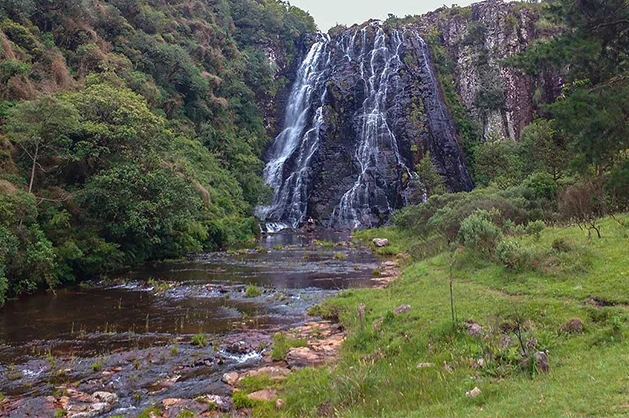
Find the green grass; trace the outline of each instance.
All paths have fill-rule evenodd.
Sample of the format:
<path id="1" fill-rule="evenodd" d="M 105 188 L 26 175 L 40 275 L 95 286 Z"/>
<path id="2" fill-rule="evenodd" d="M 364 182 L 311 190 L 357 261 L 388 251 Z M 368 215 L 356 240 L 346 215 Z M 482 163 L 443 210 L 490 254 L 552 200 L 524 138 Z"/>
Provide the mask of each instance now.
<path id="1" fill-rule="evenodd" d="M 197 334 L 193 336 L 191 340 L 191 344 L 202 348 L 206 346 L 207 344 L 207 336 L 204 334 Z"/>
<path id="2" fill-rule="evenodd" d="M 629 416 L 629 376 L 626 365 L 629 361 L 629 229 L 608 218 L 602 222 L 603 239 L 588 239 L 586 233 L 576 228 L 546 228 L 539 237 L 522 237 L 519 243 L 533 255 L 530 267 L 519 273 L 465 253 L 458 254 L 454 269 L 454 296 L 457 318 L 455 326 L 451 322 L 449 287 L 449 256 L 445 254 L 411 264 L 404 270 L 403 277 L 384 289 L 347 290 L 314 311 L 333 317 L 338 316 L 349 333 L 337 366 L 314 369 L 305 369 L 292 374 L 282 385 L 280 397 L 286 400 L 285 409 L 275 412 L 265 409 L 263 416 L 317 417 L 333 411 L 331 416 L 346 417 L 610 417 Z M 537 347 L 522 360 L 514 328 L 517 322 L 523 330 L 523 341 L 537 339 Z M 396 243 L 396 230 L 360 232 L 361 238 L 377 235 L 389 239 L 393 247 L 402 253 L 409 242 Z M 547 351 L 550 361 L 550 372 L 544 373 L 527 359 L 539 350 Z M 585 324 L 583 334 L 568 334 L 561 331 L 562 324 L 579 317 Z M 485 337 L 470 337 L 462 326 L 467 319 L 481 323 Z M 393 311 L 402 304 L 412 305 L 410 312 L 394 316 Z M 478 386 L 482 392 L 477 398 L 466 398 L 464 393 Z M 511 337 L 512 343 L 503 350 L 499 345 L 504 332 Z M 558 238 L 569 244 L 558 251 L 552 248 Z M 365 317 L 358 314 L 358 304 L 365 304 Z M 436 367 L 416 368 L 422 362 L 434 363 Z M 486 361 L 483 367 L 475 365 L 481 357 Z"/>
<path id="3" fill-rule="evenodd" d="M 258 297 L 262 295 L 262 290 L 256 286 L 254 285 L 249 285 L 246 289 L 244 295 L 247 298 L 254 298 Z"/>
<path id="4" fill-rule="evenodd" d="M 298 339 L 293 339 L 287 338 L 286 334 L 280 333 L 276 333 L 273 338 L 273 346 L 271 354 L 271 358 L 276 361 L 284 360 L 291 348 L 301 347 L 305 347 L 307 345 L 307 341 Z"/>

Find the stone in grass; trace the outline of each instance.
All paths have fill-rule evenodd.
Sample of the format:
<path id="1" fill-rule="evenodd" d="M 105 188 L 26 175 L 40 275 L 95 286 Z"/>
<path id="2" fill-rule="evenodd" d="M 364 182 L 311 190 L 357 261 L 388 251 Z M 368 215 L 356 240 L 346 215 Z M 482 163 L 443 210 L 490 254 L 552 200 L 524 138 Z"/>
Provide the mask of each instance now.
<path id="1" fill-rule="evenodd" d="M 282 380 L 288 377 L 291 372 L 288 368 L 282 367 L 270 366 L 268 367 L 263 367 L 259 369 L 248 372 L 246 374 L 247 377 L 266 376 L 273 380 Z"/>
<path id="2" fill-rule="evenodd" d="M 584 325 L 583 321 L 579 318 L 574 318 L 563 325 L 562 324 L 561 331 L 561 332 L 569 334 L 582 334 L 584 331 Z"/>
<path id="3" fill-rule="evenodd" d="M 383 248 L 389 246 L 390 244 L 388 239 L 384 238 L 374 238 L 372 241 L 376 248 Z"/>
<path id="4" fill-rule="evenodd" d="M 475 337 L 481 336 L 483 333 L 483 329 L 481 325 L 474 321 L 471 320 L 467 320 L 465 324 L 467 331 L 468 335 Z"/>
<path id="5" fill-rule="evenodd" d="M 544 352 L 540 351 L 535 354 L 537 367 L 538 367 L 540 371 L 545 373 L 549 371 L 550 368 L 548 355 Z"/>
<path id="6" fill-rule="evenodd" d="M 399 315 L 404 313 L 408 313 L 411 309 L 411 306 L 406 304 L 400 306 L 394 310 L 395 315 Z"/>
<path id="7" fill-rule="evenodd" d="M 211 405 L 221 412 L 230 412 L 233 408 L 233 404 L 230 398 L 223 397 L 216 395 L 206 395 L 205 400 Z"/>
<path id="8" fill-rule="evenodd" d="M 433 363 L 425 362 L 417 364 L 419 365 L 416 367 L 420 369 L 425 368 L 430 368 L 435 366 L 435 364 Z"/>
<path id="9" fill-rule="evenodd" d="M 474 398 L 478 396 L 482 393 L 480 389 L 477 387 L 476 387 L 470 391 L 466 392 L 465 395 L 468 398 Z"/>
<path id="10" fill-rule="evenodd" d="M 246 396 L 251 400 L 260 401 L 265 401 L 263 402 L 273 401 L 277 400 L 278 396 L 277 391 L 273 389 L 265 389 L 252 393 Z"/>

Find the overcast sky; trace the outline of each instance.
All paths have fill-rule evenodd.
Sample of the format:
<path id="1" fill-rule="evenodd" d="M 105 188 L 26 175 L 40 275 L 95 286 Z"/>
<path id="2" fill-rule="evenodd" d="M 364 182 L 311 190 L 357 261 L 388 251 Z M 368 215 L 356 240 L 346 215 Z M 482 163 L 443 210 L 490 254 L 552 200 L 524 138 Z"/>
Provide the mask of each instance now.
<path id="1" fill-rule="evenodd" d="M 310 12 L 321 30 L 326 31 L 338 23 L 350 26 L 355 23 L 362 23 L 372 18 L 383 19 L 387 17 L 389 13 L 402 17 L 409 15 L 419 15 L 437 9 L 445 4 L 449 6 L 453 3 L 440 0 L 288 0 L 291 4 Z M 455 3 L 461 6 L 469 5 L 474 1 L 462 0 Z"/>

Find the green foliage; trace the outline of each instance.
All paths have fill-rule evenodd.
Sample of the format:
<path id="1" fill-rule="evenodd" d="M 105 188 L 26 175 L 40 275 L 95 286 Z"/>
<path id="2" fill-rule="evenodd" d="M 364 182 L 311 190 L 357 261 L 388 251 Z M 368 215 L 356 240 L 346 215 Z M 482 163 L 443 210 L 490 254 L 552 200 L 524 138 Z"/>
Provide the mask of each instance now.
<path id="1" fill-rule="evenodd" d="M 209 3 L 198 0 L 179 4 L 137 4 L 123 0 L 102 3 L 59 1 L 0 1 L 0 35 L 2 39 L 0 70 L 0 132 L 13 142 L 0 148 L 1 177 L 11 182 L 10 189 L 27 187 L 34 197 L 20 191 L 0 196 L 0 224 L 3 237 L 0 254 L 0 305 L 7 297 L 63 282 L 94 278 L 128 265 L 167 258 L 177 258 L 186 252 L 220 248 L 250 239 L 257 230 L 252 207 L 268 198 L 269 190 L 263 185 L 261 156 L 269 140 L 260 108 L 273 115 L 273 100 L 286 83 L 285 77 L 275 77 L 281 68 L 292 68 L 303 34 L 315 32 L 314 20 L 306 13 L 282 1 L 231 0 Z M 269 47 L 278 53 L 278 65 L 272 69 L 264 51 Z"/>
<path id="2" fill-rule="evenodd" d="M 54 160 L 53 167 L 58 167 L 58 159 L 64 160 L 70 157 L 71 135 L 78 125 L 78 113 L 73 106 L 53 97 L 46 97 L 39 100 L 21 103 L 9 110 L 7 118 L 6 129 L 13 141 L 21 147 L 28 162 L 27 166 L 30 171 L 29 192 L 33 190 L 35 178 L 39 171 L 45 172 L 51 168 L 42 166 L 41 161 L 47 158 Z"/>
<path id="3" fill-rule="evenodd" d="M 607 1 L 595 0 L 576 3 L 567 0 L 548 3 L 544 9 L 544 20 L 562 28 L 561 33 L 557 36 L 539 41 L 512 60 L 512 64 L 532 74 L 539 74 L 550 71 L 562 71 L 566 81 L 563 93 L 556 101 L 543 109 L 554 119 L 548 122 L 537 123 L 526 130 L 523 139 L 532 146 L 530 155 L 537 161 L 537 168 L 546 171 L 556 179 L 560 178 L 566 165 L 570 161 L 570 169 L 582 175 L 594 175 L 597 179 L 597 187 L 605 190 L 610 194 L 605 198 L 616 203 L 617 196 L 610 180 L 624 184 L 625 174 L 617 177 L 626 161 L 629 148 L 629 128 L 626 98 L 629 91 L 627 57 L 629 43 L 624 35 L 629 29 L 629 14 L 625 0 Z M 614 210 L 622 210 L 622 206 L 612 204 Z"/>
<path id="4" fill-rule="evenodd" d="M 525 170 L 530 173 L 540 170 L 548 174 L 556 181 L 564 176 L 570 157 L 564 139 L 558 133 L 555 128 L 555 122 L 551 120 L 539 119 L 525 127 L 521 135 L 518 152 Z"/>
<path id="5" fill-rule="evenodd" d="M 191 340 L 191 344 L 201 348 L 205 347 L 207 344 L 207 336 L 204 334 L 197 334 L 193 336 Z"/>
<path id="6" fill-rule="evenodd" d="M 520 163 L 517 149 L 519 145 L 510 140 L 498 139 L 494 139 L 481 143 L 476 146 L 474 156 L 475 160 L 475 178 L 479 186 L 487 186 L 491 184 L 495 184 L 503 188 L 516 185 L 523 179 L 519 169 Z"/>
<path id="7" fill-rule="evenodd" d="M 529 266 L 530 258 L 530 253 L 525 249 L 521 245 L 518 241 L 510 240 L 503 240 L 496 246 L 496 255 L 501 264 L 507 269 L 515 271 L 521 271 L 525 269 Z"/>
<path id="8" fill-rule="evenodd" d="M 526 233 L 533 236 L 537 239 L 539 239 L 541 233 L 546 227 L 545 223 L 541 220 L 537 220 L 529 223 L 526 226 Z"/>
<path id="9" fill-rule="evenodd" d="M 462 244 L 467 248 L 485 257 L 493 257 L 496 247 L 502 236 L 502 232 L 500 228 L 494 224 L 492 220 L 496 214 L 480 209 L 474 212 L 461 222 L 461 227 L 459 232 Z"/>
<path id="10" fill-rule="evenodd" d="M 428 151 L 417 165 L 416 164 L 415 170 L 421 182 L 420 187 L 419 185 L 421 195 L 427 198 L 433 195 L 442 194 L 446 192 L 446 189 L 442 182 L 441 176 L 440 176 L 431 160 L 430 154 Z"/>
<path id="11" fill-rule="evenodd" d="M 249 285 L 245 290 L 244 296 L 247 298 L 253 298 L 258 297 L 262 295 L 262 290 L 256 286 L 254 285 Z"/>
<path id="12" fill-rule="evenodd" d="M 47 284 L 52 287 L 56 282 L 56 278 L 53 273 L 55 266 L 55 255 L 51 243 L 45 236 L 37 222 L 38 211 L 35 198 L 31 195 L 19 190 L 14 193 L 0 193 L 0 302 L 4 303 L 6 292 L 11 295 L 32 292 L 38 287 Z"/>

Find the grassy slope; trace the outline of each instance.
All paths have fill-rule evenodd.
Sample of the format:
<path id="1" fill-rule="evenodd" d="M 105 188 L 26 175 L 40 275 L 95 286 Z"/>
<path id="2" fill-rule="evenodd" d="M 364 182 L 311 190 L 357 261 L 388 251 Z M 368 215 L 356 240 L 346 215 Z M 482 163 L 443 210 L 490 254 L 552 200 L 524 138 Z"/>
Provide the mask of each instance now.
<path id="1" fill-rule="evenodd" d="M 307 369 L 294 374 L 284 386 L 282 397 L 288 402 L 284 410 L 278 411 L 267 405 L 257 409 L 256 416 L 429 417 L 550 417 L 629 416 L 629 342 L 626 338 L 629 313 L 629 230 L 610 219 L 603 222 L 603 240 L 589 239 L 577 228 L 554 228 L 544 231 L 539 241 L 529 236 L 521 242 L 532 251 L 547 254 L 534 272 L 516 273 L 464 254 L 458 256 L 454 285 L 458 323 L 472 318 L 499 341 L 500 332 L 492 333 L 507 316 L 518 313 L 528 320 L 527 338 L 537 337 L 540 349 L 548 351 L 551 369 L 546 375 L 494 367 L 490 362 L 482 371 L 471 367 L 472 359 L 478 359 L 489 341 L 471 338 L 464 331 L 453 335 L 450 318 L 449 291 L 449 256 L 444 254 L 406 267 L 402 278 L 383 290 L 349 290 L 322 306 L 324 311 L 339 313 L 349 332 L 340 363 L 333 368 Z M 560 332 L 560 326 L 572 318 L 581 318 L 585 324 L 585 334 L 571 335 Z M 561 236 L 574 248 L 566 254 L 549 255 L 552 241 Z M 411 304 L 412 311 L 395 317 L 391 312 L 401 304 Z M 592 297 L 617 304 L 600 308 L 587 301 Z M 464 393 L 477 386 L 483 391 L 478 398 L 465 398 Z M 367 312 L 364 321 L 359 320 L 357 306 L 365 303 Z M 419 362 L 433 362 L 437 367 L 417 369 Z M 402 239 L 393 231 L 383 232 L 392 239 Z M 381 318 L 385 320 L 378 330 L 371 323 Z M 444 361 L 452 370 L 445 370 Z"/>

